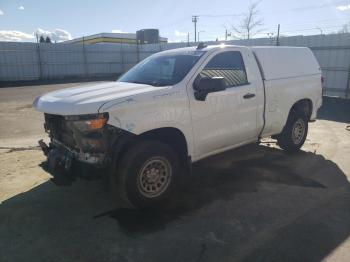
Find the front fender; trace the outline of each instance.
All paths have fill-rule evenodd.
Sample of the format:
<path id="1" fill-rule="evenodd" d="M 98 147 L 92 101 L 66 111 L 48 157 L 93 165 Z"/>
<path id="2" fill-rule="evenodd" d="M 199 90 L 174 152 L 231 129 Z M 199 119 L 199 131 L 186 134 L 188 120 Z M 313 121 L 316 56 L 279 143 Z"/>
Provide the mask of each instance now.
<path id="1" fill-rule="evenodd" d="M 171 88 L 160 92 L 154 93 L 136 97 L 131 97 L 114 103 L 113 106 L 108 107 L 109 119 L 108 124 L 137 135 L 139 135 L 145 132 L 161 128 L 175 128 L 179 130 L 184 134 L 186 141 L 189 154 L 192 155 L 193 149 L 193 144 L 190 111 L 186 92 L 179 88 L 175 89 Z"/>
<path id="2" fill-rule="evenodd" d="M 135 135 L 140 135 L 146 132 L 162 128 L 173 128 L 177 129 L 182 132 L 186 140 L 189 155 L 193 155 L 193 151 L 192 130 L 185 125 L 185 123 L 176 122 L 172 121 L 159 121 L 155 118 L 151 119 L 146 118 L 144 119 L 138 119 L 140 118 L 132 119 L 128 118 L 126 119 L 110 116 L 109 125 L 114 126 L 122 130 L 124 130 Z"/>

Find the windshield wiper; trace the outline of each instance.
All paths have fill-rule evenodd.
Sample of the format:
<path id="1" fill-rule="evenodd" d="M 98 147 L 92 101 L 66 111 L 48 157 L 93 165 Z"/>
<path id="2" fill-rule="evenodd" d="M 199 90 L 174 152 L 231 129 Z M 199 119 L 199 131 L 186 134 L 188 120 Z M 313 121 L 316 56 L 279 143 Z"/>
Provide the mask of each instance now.
<path id="1" fill-rule="evenodd" d="M 152 82 L 151 85 L 156 87 L 160 87 L 168 85 L 167 84 L 156 82 Z"/>
<path id="2" fill-rule="evenodd" d="M 157 87 L 166 86 L 167 84 L 157 82 L 157 81 L 150 82 L 134 81 L 128 81 L 131 83 L 142 84 L 149 85 Z"/>
<path id="3" fill-rule="evenodd" d="M 130 81 L 130 83 L 143 84 L 149 84 L 144 82 L 139 81 Z"/>

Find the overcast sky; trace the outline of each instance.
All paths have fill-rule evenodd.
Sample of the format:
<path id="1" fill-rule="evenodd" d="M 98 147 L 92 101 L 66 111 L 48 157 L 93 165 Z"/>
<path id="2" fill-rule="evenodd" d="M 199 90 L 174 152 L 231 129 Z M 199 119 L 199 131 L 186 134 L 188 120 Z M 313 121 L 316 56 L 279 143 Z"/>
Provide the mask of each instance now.
<path id="1" fill-rule="evenodd" d="M 35 41 L 34 32 L 49 35 L 53 40 L 60 41 L 87 35 L 105 32 L 134 32 L 139 29 L 148 28 L 159 28 L 161 36 L 168 37 L 170 41 L 186 41 L 188 31 L 193 40 L 193 24 L 191 20 L 191 15 L 199 15 L 198 26 L 198 31 L 205 31 L 200 33 L 201 40 L 213 40 L 224 37 L 226 27 L 230 32 L 231 25 L 239 25 L 242 13 L 246 12 L 249 4 L 255 2 L 244 0 L 203 0 L 199 1 L 193 0 L 130 0 L 126 1 L 108 0 L 101 1 L 75 0 L 61 0 L 57 1 L 39 0 L 0 0 L 0 41 L 8 40 L 17 41 Z M 265 21 L 258 36 L 266 36 L 269 32 L 276 33 L 277 25 L 281 23 L 281 34 L 286 35 L 314 34 L 336 32 L 340 30 L 343 24 L 350 22 L 350 0 L 261 0 L 259 4 L 260 16 Z"/>

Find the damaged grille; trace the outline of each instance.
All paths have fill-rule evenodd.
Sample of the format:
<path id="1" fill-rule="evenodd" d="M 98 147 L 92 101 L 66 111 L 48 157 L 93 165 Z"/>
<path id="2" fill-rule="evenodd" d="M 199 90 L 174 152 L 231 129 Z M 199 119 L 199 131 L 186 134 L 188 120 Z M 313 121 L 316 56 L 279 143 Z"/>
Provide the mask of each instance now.
<path id="1" fill-rule="evenodd" d="M 52 139 L 56 139 L 57 140 L 66 146 L 73 149 L 77 149 L 77 144 L 74 138 L 74 134 L 72 129 L 71 129 L 67 123 L 67 122 L 64 117 L 59 115 L 45 114 L 45 129 L 49 134 Z"/>

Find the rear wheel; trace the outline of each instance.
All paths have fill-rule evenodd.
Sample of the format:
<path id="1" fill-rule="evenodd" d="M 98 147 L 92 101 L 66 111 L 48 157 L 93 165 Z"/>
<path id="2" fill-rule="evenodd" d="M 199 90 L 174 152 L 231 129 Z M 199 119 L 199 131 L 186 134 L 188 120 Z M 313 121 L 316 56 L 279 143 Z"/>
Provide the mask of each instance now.
<path id="1" fill-rule="evenodd" d="M 306 115 L 304 111 L 299 110 L 295 110 L 290 113 L 286 125 L 283 130 L 282 133 L 277 136 L 277 140 L 280 147 L 285 150 L 291 152 L 296 151 L 300 149 L 304 143 L 306 139 L 308 131 L 308 120 Z"/>
<path id="2" fill-rule="evenodd" d="M 117 169 L 118 169 L 116 182 L 118 183 L 118 191 L 124 203 L 129 207 L 145 208 L 158 205 L 165 201 L 169 196 L 174 186 L 179 167 L 178 157 L 168 145 L 157 141 L 143 141 L 132 146 L 122 158 Z"/>

